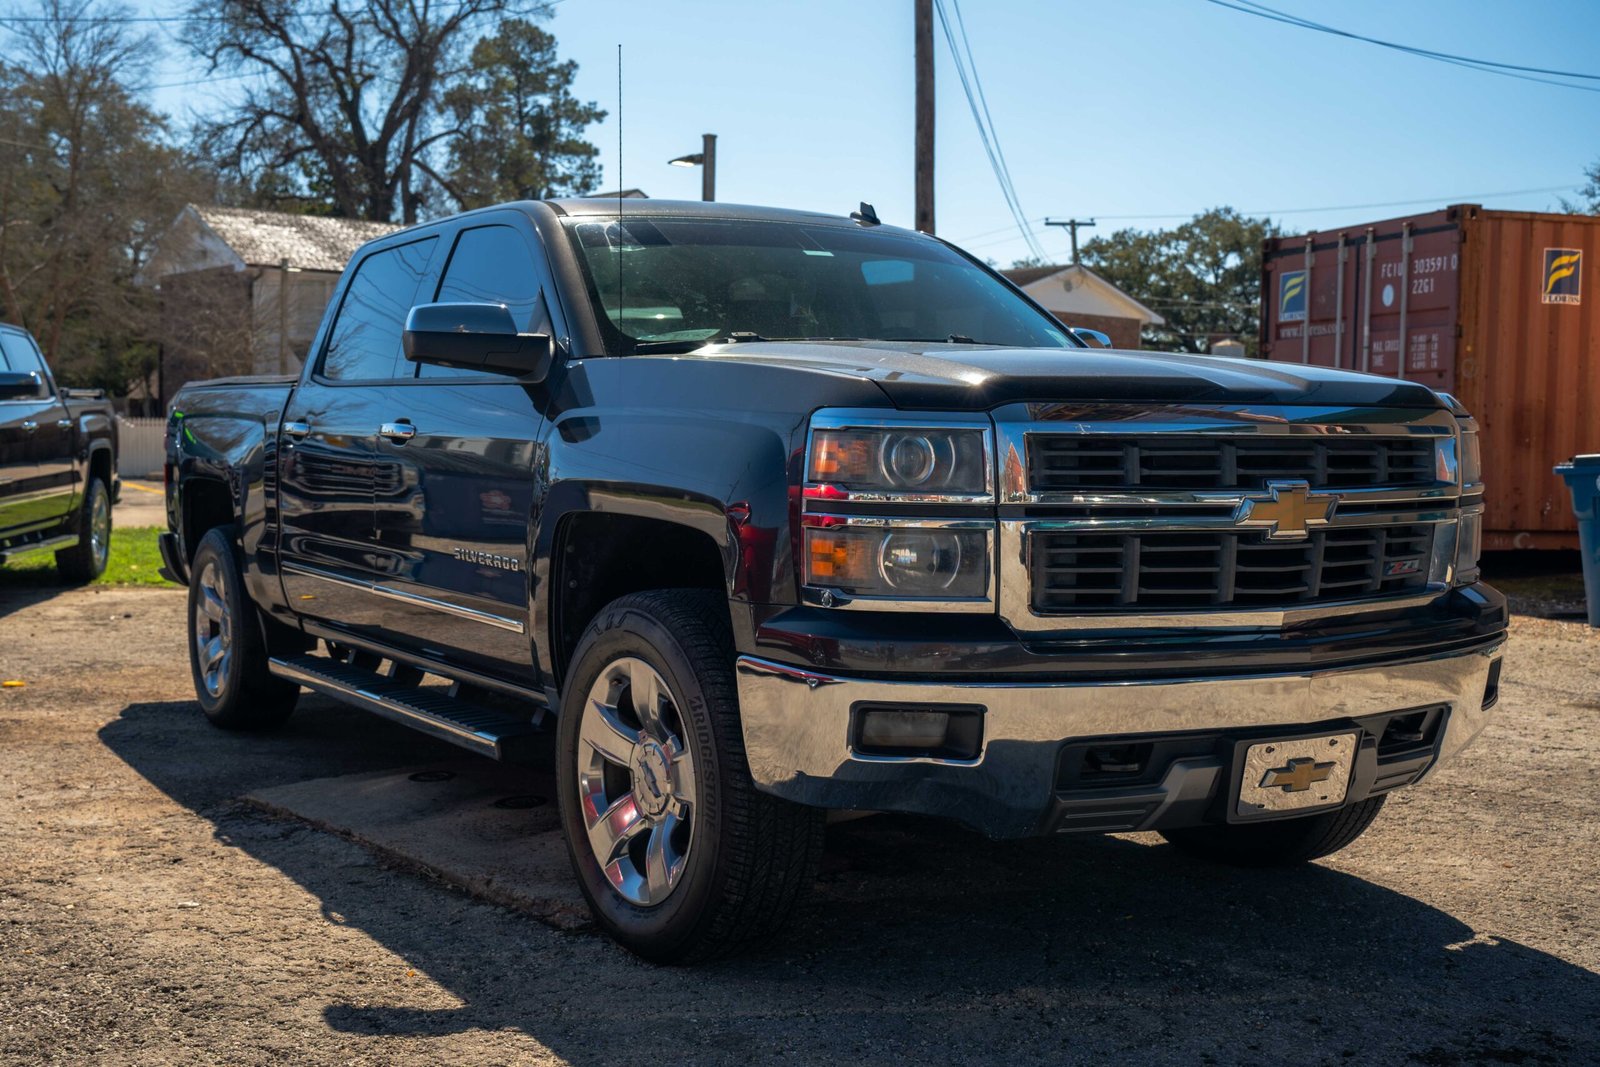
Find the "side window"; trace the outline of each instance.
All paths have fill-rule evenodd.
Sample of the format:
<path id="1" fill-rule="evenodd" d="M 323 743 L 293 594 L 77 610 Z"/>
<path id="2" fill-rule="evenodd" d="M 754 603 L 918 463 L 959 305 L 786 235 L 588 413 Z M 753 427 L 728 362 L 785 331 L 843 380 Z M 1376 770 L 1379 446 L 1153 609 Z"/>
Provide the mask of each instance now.
<path id="1" fill-rule="evenodd" d="M 8 369 L 13 372 L 32 373 L 40 383 L 42 396 L 49 380 L 46 373 L 42 356 L 29 337 L 8 332 L 0 335 L 0 348 L 4 355 L 0 359 L 0 366 Z"/>
<path id="2" fill-rule="evenodd" d="M 437 240 L 436 236 L 373 253 L 361 261 L 346 291 L 330 335 L 320 372 L 332 379 L 391 379 L 398 376 L 411 377 L 409 365 L 403 364 L 402 337 L 406 317 L 414 303 L 421 277 L 425 271 Z"/>
<path id="3" fill-rule="evenodd" d="M 521 332 L 552 333 L 552 324 L 545 295 L 544 274 L 524 237 L 511 226 L 494 225 L 463 230 L 458 239 L 433 301 L 441 303 L 492 303 L 506 305 Z M 475 376 L 478 372 L 422 364 L 421 376 L 425 378 Z"/>

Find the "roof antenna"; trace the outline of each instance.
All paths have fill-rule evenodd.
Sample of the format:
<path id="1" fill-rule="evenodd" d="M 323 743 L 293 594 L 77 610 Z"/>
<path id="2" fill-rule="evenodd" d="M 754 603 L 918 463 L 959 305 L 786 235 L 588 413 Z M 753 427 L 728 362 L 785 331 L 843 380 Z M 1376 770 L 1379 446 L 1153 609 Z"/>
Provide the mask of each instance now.
<path id="1" fill-rule="evenodd" d="M 617 134 L 618 145 L 617 178 L 618 185 L 617 196 L 618 221 L 616 241 L 618 299 L 617 322 L 619 333 L 623 333 L 625 300 L 624 292 L 622 247 L 624 226 L 623 213 L 624 186 L 623 181 L 623 131 L 622 127 L 623 79 L 623 45 L 619 41 L 617 68 L 618 79 Z"/>
<path id="2" fill-rule="evenodd" d="M 873 226 L 882 225 L 872 204 L 862 201 L 859 206 L 859 211 L 851 213 L 849 217 L 860 225 L 865 226 Z"/>

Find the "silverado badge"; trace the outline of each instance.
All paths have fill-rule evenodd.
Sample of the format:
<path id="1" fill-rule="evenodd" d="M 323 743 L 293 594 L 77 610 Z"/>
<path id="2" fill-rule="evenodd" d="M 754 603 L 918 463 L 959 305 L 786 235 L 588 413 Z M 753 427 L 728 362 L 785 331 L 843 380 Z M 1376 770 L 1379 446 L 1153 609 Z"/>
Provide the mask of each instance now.
<path id="1" fill-rule="evenodd" d="M 522 568 L 522 562 L 519 558 L 512 556 L 485 552 L 480 550 L 456 546 L 453 550 L 454 558 L 462 561 L 510 571 L 519 572 Z"/>
<path id="2" fill-rule="evenodd" d="M 1330 522 L 1339 499 L 1336 495 L 1313 493 L 1305 481 L 1272 481 L 1267 483 L 1266 493 L 1246 496 L 1240 503 L 1234 515 L 1235 524 L 1244 527 L 1264 527 L 1267 540 L 1296 540 L 1305 538 L 1311 528 L 1325 526 Z"/>

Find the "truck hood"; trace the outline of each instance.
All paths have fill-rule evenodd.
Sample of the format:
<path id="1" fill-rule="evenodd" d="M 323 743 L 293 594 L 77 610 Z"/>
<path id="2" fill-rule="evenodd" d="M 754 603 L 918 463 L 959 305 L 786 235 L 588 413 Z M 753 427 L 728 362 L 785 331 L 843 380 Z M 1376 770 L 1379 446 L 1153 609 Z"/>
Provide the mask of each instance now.
<path id="1" fill-rule="evenodd" d="M 884 342 L 748 342 L 707 347 L 680 358 L 770 364 L 866 379 L 876 383 L 897 407 L 908 409 L 973 409 L 1020 401 L 1177 402 L 1227 404 L 1256 403 L 1433 408 L 1442 402 L 1425 386 L 1393 379 L 1304 365 L 1164 353 L 1100 349 L 1008 349 L 980 346 Z"/>

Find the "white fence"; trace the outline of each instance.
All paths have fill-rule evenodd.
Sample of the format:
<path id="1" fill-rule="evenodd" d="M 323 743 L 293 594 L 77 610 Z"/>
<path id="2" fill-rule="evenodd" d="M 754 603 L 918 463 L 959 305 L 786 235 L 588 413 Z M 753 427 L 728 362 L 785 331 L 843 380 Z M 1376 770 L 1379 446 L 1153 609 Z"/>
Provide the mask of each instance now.
<path id="1" fill-rule="evenodd" d="M 162 477 L 165 456 L 164 449 L 165 420 L 160 418 L 130 418 L 118 416 L 117 420 L 119 449 L 118 470 L 120 477 Z"/>

